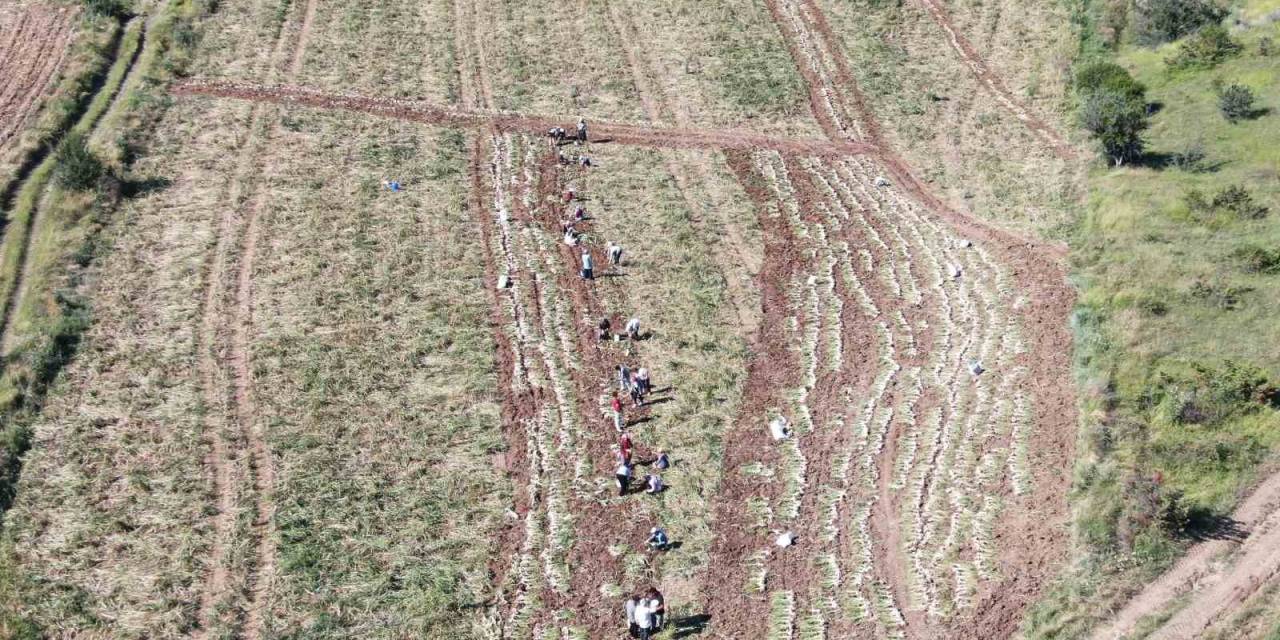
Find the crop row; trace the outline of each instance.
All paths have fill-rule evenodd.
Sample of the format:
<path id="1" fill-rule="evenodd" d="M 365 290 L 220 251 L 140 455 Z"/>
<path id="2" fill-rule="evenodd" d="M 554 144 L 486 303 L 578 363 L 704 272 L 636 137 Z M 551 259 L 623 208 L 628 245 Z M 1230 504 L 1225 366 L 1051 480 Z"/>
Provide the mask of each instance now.
<path id="1" fill-rule="evenodd" d="M 512 215 L 518 203 L 527 211 L 536 205 L 533 149 L 530 144 L 522 156 L 515 149 L 521 139 L 508 135 L 493 135 L 491 141 L 490 180 L 495 233 L 490 234 L 488 251 L 508 287 L 499 291 L 505 331 L 514 351 L 511 391 L 513 398 L 532 397 L 551 399 L 538 406 L 533 417 L 522 422 L 526 432 L 529 467 L 525 501 L 530 507 L 524 518 L 524 535 L 518 555 L 513 561 L 516 594 L 505 627 L 509 636 L 537 635 L 538 630 L 529 627 L 540 604 L 538 595 L 544 587 L 564 594 L 569 588 L 570 576 L 567 558 L 574 530 L 570 496 L 575 490 L 580 497 L 593 494 L 588 482 L 590 458 L 581 449 L 584 433 L 570 372 L 581 365 L 576 353 L 568 301 L 558 285 L 557 241 L 528 218 Z M 555 633 L 555 629 L 541 629 L 542 633 Z"/>

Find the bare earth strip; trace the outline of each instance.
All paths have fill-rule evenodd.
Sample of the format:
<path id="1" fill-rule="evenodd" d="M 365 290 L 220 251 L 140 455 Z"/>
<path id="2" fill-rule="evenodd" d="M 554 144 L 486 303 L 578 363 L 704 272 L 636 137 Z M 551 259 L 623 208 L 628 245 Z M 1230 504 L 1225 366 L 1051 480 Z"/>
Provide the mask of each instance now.
<path id="1" fill-rule="evenodd" d="M 990 69 L 972 45 L 963 35 L 959 34 L 946 11 L 937 0 L 920 0 L 936 23 L 946 32 L 948 40 L 952 47 L 982 84 L 987 87 L 1000 103 L 1053 150 L 1058 156 L 1069 159 L 1075 155 L 1065 137 L 1032 113 L 1027 107 L 1013 97 L 1000 77 Z"/>
<path id="2" fill-rule="evenodd" d="M 367 113 L 372 115 L 429 124 L 461 127 L 471 129 L 492 129 L 506 133 L 544 134 L 549 127 L 569 125 L 576 119 L 568 116 L 529 115 L 442 107 L 417 101 L 324 92 L 310 88 L 223 81 L 193 80 L 177 84 L 170 90 L 177 95 L 200 95 Z M 853 155 L 873 151 L 872 145 L 856 142 L 782 138 L 757 134 L 749 131 L 655 127 L 638 124 L 593 121 L 592 130 L 593 141 L 661 148 L 714 149 L 764 149 L 816 155 Z"/>
<path id="3" fill-rule="evenodd" d="M 1232 516 L 1233 528 L 1244 533 L 1243 541 L 1237 536 L 1209 540 L 1197 544 L 1172 568 L 1130 600 L 1111 620 L 1091 635 L 1096 640 L 1113 640 L 1130 634 L 1142 618 L 1162 612 L 1181 596 L 1195 589 L 1190 602 L 1151 637 L 1156 638 L 1191 638 L 1203 631 L 1225 612 L 1244 601 L 1280 571 L 1280 474 L 1273 474 L 1252 493 Z M 1235 560 L 1225 566 L 1219 566 L 1220 559 L 1235 551 Z"/>

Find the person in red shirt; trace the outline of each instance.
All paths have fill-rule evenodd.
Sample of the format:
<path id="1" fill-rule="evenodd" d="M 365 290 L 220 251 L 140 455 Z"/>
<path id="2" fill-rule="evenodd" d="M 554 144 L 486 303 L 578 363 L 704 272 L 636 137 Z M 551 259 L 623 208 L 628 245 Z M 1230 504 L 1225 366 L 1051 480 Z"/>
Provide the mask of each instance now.
<path id="1" fill-rule="evenodd" d="M 615 428 L 618 432 L 622 432 L 623 428 L 623 408 L 620 400 L 616 393 L 612 396 L 611 407 L 613 412 L 614 424 Z"/>
<path id="2" fill-rule="evenodd" d="M 619 446 L 622 457 L 629 463 L 632 455 L 632 440 L 630 434 L 623 432 L 619 439 Z"/>

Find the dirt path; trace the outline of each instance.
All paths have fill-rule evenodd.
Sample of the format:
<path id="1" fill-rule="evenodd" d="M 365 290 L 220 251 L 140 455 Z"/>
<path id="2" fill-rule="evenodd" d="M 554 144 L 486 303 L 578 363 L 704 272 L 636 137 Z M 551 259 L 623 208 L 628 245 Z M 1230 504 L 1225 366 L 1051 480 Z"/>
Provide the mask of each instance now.
<path id="1" fill-rule="evenodd" d="M 1152 638 L 1189 638 L 1204 630 L 1229 609 L 1241 603 L 1276 574 L 1280 566 L 1280 472 L 1267 478 L 1241 505 L 1232 516 L 1228 535 L 1198 543 L 1174 566 L 1132 598 L 1104 625 L 1091 634 L 1095 640 L 1113 640 L 1127 636 L 1143 618 L 1163 612 L 1185 594 L 1194 590 L 1191 601 L 1154 634 Z M 1226 557 L 1233 558 L 1228 564 L 1221 561 Z"/>
<path id="2" fill-rule="evenodd" d="M 25 236 L 17 258 L 20 266 L 10 294 L 4 301 L 3 310 L 0 314 L 0 353 L 8 356 L 15 347 L 16 333 L 11 330 L 15 315 L 27 293 L 31 264 L 28 258 L 35 234 L 39 229 L 41 215 L 46 208 L 50 191 L 46 188 L 40 196 L 25 225 Z M 111 92 L 109 105 L 90 122 L 77 122 L 74 126 L 86 130 L 86 140 L 94 134 L 102 118 L 111 113 L 133 76 L 133 68 L 144 46 L 148 24 L 140 18 L 135 18 L 121 27 L 113 57 L 120 57 L 125 33 L 135 24 L 139 29 L 138 42 L 130 54 L 124 74 L 119 84 L 105 89 Z"/>
<path id="3" fill-rule="evenodd" d="M 552 126 L 571 126 L 576 118 L 565 116 L 528 115 L 468 108 L 458 109 L 433 105 L 419 101 L 333 93 L 308 88 L 226 81 L 192 80 L 175 84 L 170 91 L 176 95 L 198 95 L 357 112 L 383 117 L 430 124 L 481 130 L 542 135 Z M 857 142 L 783 138 L 739 130 L 694 129 L 655 127 L 639 124 L 592 121 L 593 142 L 622 144 L 658 148 L 691 149 L 767 149 L 807 155 L 854 155 L 873 151 L 873 146 Z"/>
<path id="4" fill-rule="evenodd" d="M 996 97 L 997 101 L 1011 113 L 1047 145 L 1060 157 L 1069 160 L 1075 156 L 1074 151 L 1064 137 L 1041 119 L 1036 116 L 1024 105 L 1013 97 L 998 74 L 993 72 L 967 39 L 959 34 L 946 11 L 937 0 L 919 0 L 936 23 L 946 34 L 951 46 L 980 82 L 984 86 Z"/>

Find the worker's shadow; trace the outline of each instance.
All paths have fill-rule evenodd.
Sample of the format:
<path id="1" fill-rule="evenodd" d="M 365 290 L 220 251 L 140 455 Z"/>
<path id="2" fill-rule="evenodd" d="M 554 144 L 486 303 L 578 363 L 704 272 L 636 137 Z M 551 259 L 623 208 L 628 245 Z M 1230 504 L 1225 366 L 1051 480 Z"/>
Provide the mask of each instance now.
<path id="1" fill-rule="evenodd" d="M 670 624 L 676 630 L 671 638 L 684 638 L 701 633 L 705 630 L 711 619 L 710 614 L 703 613 L 672 620 Z"/>
<path id="2" fill-rule="evenodd" d="M 626 422 L 626 426 L 630 427 L 647 423 L 652 422 L 656 417 L 651 415 L 630 420 Z"/>

